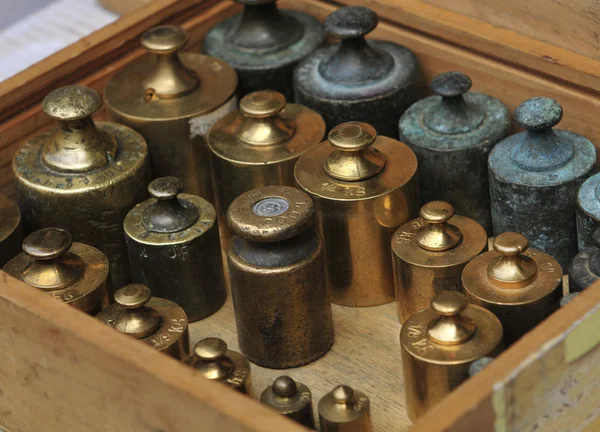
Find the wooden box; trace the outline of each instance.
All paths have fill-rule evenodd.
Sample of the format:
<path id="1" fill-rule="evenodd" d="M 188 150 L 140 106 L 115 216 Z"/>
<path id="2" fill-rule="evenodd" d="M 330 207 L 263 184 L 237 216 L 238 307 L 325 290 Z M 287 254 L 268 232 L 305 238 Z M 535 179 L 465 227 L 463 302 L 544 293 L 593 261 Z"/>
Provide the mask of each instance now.
<path id="1" fill-rule="evenodd" d="M 13 432 L 66 431 L 123 431 L 134 432 L 237 431 L 294 432 L 302 429 L 252 400 L 202 378 L 185 366 L 0 272 L 0 424 Z M 336 342 L 330 353 L 310 366 L 286 371 L 269 370 L 253 366 L 255 397 L 278 375 L 286 373 L 312 387 L 315 403 L 338 383 L 345 383 L 365 391 L 371 398 L 375 431 L 519 431 L 600 431 L 600 346 L 600 285 L 596 285 L 556 313 L 499 357 L 491 366 L 461 386 L 414 426 L 406 417 L 398 337 L 400 329 L 393 304 L 365 309 L 334 307 Z M 336 2 L 313 0 L 281 0 L 280 6 L 304 10 L 322 19 L 341 3 L 369 5 L 380 14 L 382 21 L 372 37 L 397 41 L 417 53 L 428 80 L 440 72 L 457 69 L 471 75 L 475 89 L 501 98 L 511 109 L 528 97 L 543 95 L 558 99 L 566 111 L 561 127 L 581 133 L 600 144 L 600 126 L 596 120 L 600 99 L 600 69 L 596 25 L 600 7 L 584 0 L 562 1 L 543 0 L 496 2 L 489 0 L 355 0 Z M 213 0 L 155 0 L 110 25 L 0 84 L 0 188 L 3 193 L 13 194 L 11 159 L 24 138 L 48 126 L 49 122 L 41 111 L 40 101 L 53 88 L 75 82 L 102 90 L 109 76 L 144 53 L 137 42 L 143 30 L 160 23 L 180 24 L 191 34 L 190 50 L 197 50 L 205 32 L 218 21 L 240 10 L 234 2 Z M 211 318 L 192 325 L 193 342 L 210 334 L 224 338 L 233 350 L 237 347 L 231 301 Z M 565 26 L 546 22 L 558 10 L 571 24 Z M 596 18 L 581 16 L 590 7 Z"/>

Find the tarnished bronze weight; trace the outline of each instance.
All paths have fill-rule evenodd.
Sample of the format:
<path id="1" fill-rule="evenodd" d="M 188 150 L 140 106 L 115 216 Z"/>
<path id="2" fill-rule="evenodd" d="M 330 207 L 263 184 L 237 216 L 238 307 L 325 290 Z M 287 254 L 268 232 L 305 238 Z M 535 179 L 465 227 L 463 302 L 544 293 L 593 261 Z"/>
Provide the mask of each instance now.
<path id="1" fill-rule="evenodd" d="M 189 338 L 188 321 L 185 313 L 181 307 L 174 303 L 165 299 L 151 296 L 151 291 L 147 286 L 139 284 L 129 284 L 115 292 L 115 303 L 109 306 L 95 317 L 120 332 L 139 340 L 159 351 L 179 360 L 184 360 L 189 354 Z"/>
<path id="2" fill-rule="evenodd" d="M 27 236 L 22 245 L 23 252 L 12 259 L 4 266 L 3 270 L 12 276 L 90 315 L 94 315 L 108 304 L 109 270 L 109 264 L 107 258 L 97 249 L 81 243 L 72 243 L 72 238 L 67 231 L 57 228 L 43 228 Z"/>
<path id="3" fill-rule="evenodd" d="M 241 100 L 238 112 L 230 114 L 216 123 L 211 129 L 208 136 L 208 144 L 210 149 L 215 201 L 221 232 L 223 249 L 227 250 L 231 234 L 226 221 L 226 212 L 233 200 L 243 193 L 251 189 L 271 185 L 281 185 L 294 186 L 294 166 L 299 157 L 309 149 L 322 141 L 325 131 L 324 121 L 318 113 L 300 105 L 287 103 L 282 94 L 271 91 L 261 91 L 247 95 Z"/>
<path id="4" fill-rule="evenodd" d="M 149 167 L 146 141 L 140 135 L 128 127 L 115 123 L 101 122 L 95 123 L 91 117 L 102 105 L 101 97 L 92 89 L 74 85 L 60 88 L 50 93 L 44 100 L 42 105 L 45 113 L 59 122 L 59 127 L 55 131 L 42 133 L 28 140 L 15 157 L 13 165 L 26 231 L 33 231 L 46 227 L 58 227 L 67 230 L 72 236 L 74 241 L 91 245 L 103 252 L 109 260 L 112 285 L 116 290 L 131 279 L 123 228 L 123 219 L 131 208 L 146 197 L 146 186 L 149 180 Z"/>
<path id="5" fill-rule="evenodd" d="M 403 373 L 408 415 L 413 422 L 422 416 L 456 387 L 469 378 L 469 369 L 472 363 L 480 358 L 499 354 L 503 347 L 503 331 L 501 323 L 496 316 L 484 308 L 468 304 L 464 295 L 455 291 L 443 291 L 434 297 L 429 308 L 417 313 L 408 319 L 402 327 L 400 334 Z"/>
<path id="6" fill-rule="evenodd" d="M 600 227 L 594 231 L 592 238 L 592 245 L 577 254 L 570 265 L 569 272 L 569 291 L 572 293 L 582 291 L 600 278 Z"/>
<path id="7" fill-rule="evenodd" d="M 577 193 L 577 209 L 576 213 L 577 233 L 578 249 L 580 253 L 594 244 L 593 235 L 595 230 L 600 228 L 600 172 L 588 178 L 581 186 Z"/>
<path id="8" fill-rule="evenodd" d="M 8 261 L 16 256 L 20 253 L 23 239 L 23 230 L 20 210 L 17 204 L 12 200 L 3 195 L 0 195 L 0 268 L 4 266 Z"/>
<path id="9" fill-rule="evenodd" d="M 226 291 L 215 208 L 208 202 L 198 196 L 182 193 L 184 185 L 177 177 L 162 177 L 150 183 L 148 190 L 152 198 L 139 204 L 129 212 L 124 222 L 125 231 L 133 280 L 148 286 L 154 296 L 173 301 L 183 308 L 190 322 L 197 321 L 214 313 L 222 306 L 226 298 Z"/>
<path id="10" fill-rule="evenodd" d="M 183 180 L 187 193 L 198 195 L 212 203 L 213 197 L 208 150 L 205 137 L 213 123 L 236 109 L 237 101 L 235 94 L 237 79 L 235 71 L 226 63 L 216 58 L 193 53 L 179 53 L 188 42 L 187 33 L 180 27 L 168 25 L 150 29 L 142 35 L 141 44 L 148 51 L 148 55 L 126 67 L 107 83 L 104 93 L 107 113 L 110 119 L 129 126 L 141 133 L 148 141 L 154 177 L 175 176 Z"/>
<path id="11" fill-rule="evenodd" d="M 345 385 L 340 385 L 327 394 L 319 401 L 318 408 L 320 423 L 320 430 L 323 432 L 372 432 L 373 428 L 371 420 L 370 407 L 370 399 L 362 392 Z"/>
<path id="12" fill-rule="evenodd" d="M 529 249 L 529 242 L 522 234 L 507 232 L 494 237 L 493 251 L 487 252 L 473 259 L 465 268 L 462 275 L 462 281 L 465 293 L 471 303 L 484 307 L 494 313 L 501 320 L 504 330 L 504 343 L 507 348 L 557 309 L 562 295 L 562 271 L 558 262 L 552 257 L 535 249 Z"/>
<path id="13" fill-rule="evenodd" d="M 252 395 L 252 382 L 250 365 L 247 359 L 241 354 L 233 350 L 229 350 L 226 343 L 222 340 L 218 338 L 210 337 L 200 341 L 195 345 L 193 354 L 185 360 L 185 363 L 197 370 L 204 378 L 220 382 L 233 389 L 243 394 Z"/>
<path id="14" fill-rule="evenodd" d="M 263 391 L 260 397 L 261 403 L 272 408 L 281 414 L 311 429 L 315 429 L 315 425 L 311 393 L 308 387 L 302 383 L 296 382 L 288 376 L 280 376 L 272 384 Z"/>
<path id="15" fill-rule="evenodd" d="M 300 158 L 295 167 L 295 177 L 299 186 L 309 194 L 315 203 L 319 233 L 323 236 L 328 287 L 334 303 L 347 306 L 373 306 L 394 301 L 394 287 L 393 266 L 390 244 L 394 232 L 404 223 L 416 217 L 418 213 L 419 199 L 416 155 L 405 145 L 390 138 L 378 136 L 374 128 L 365 123 L 349 122 L 337 126 L 328 134 L 328 142 L 311 149 Z"/>
<path id="16" fill-rule="evenodd" d="M 240 349 L 253 362 L 263 367 L 276 368 L 297 367 L 311 362 L 323 356 L 333 344 L 334 336 L 330 299 L 327 293 L 323 263 L 321 237 L 310 228 L 313 221 L 314 207 L 310 198 L 300 190 L 286 186 L 267 186 L 246 192 L 232 203 L 227 214 L 229 224 L 235 235 L 230 244 L 228 254 L 230 281 Z"/>
<path id="17" fill-rule="evenodd" d="M 409 317 L 422 310 L 428 308 L 435 294 L 445 290 L 462 291 L 461 274 L 466 264 L 485 249 L 487 242 L 487 236 L 483 227 L 470 218 L 454 215 L 454 208 L 448 203 L 441 201 L 432 201 L 423 206 L 420 211 L 420 217 L 401 226 L 392 238 L 392 250 L 394 258 L 394 278 L 395 282 L 397 311 L 400 322 L 404 323 Z"/>

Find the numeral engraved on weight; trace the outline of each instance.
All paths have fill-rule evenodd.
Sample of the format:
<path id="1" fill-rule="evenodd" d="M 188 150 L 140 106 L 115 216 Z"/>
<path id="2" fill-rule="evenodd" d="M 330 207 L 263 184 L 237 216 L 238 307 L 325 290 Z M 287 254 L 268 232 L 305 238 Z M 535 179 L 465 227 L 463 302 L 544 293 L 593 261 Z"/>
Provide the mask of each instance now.
<path id="1" fill-rule="evenodd" d="M 352 186 L 354 187 L 347 186 L 343 186 L 330 183 L 326 182 L 327 183 L 322 183 L 320 189 L 323 191 L 336 192 L 342 189 L 344 196 L 356 196 L 358 197 L 366 195 L 366 191 L 365 187 L 359 186 Z"/>
<path id="2" fill-rule="evenodd" d="M 235 385 L 240 385 L 245 381 L 247 374 L 248 373 L 244 370 L 236 370 L 233 375 L 227 378 L 227 382 L 228 382 Z"/>
<path id="3" fill-rule="evenodd" d="M 152 344 L 155 348 L 159 348 L 160 347 L 164 344 L 168 343 L 171 339 L 170 335 L 166 334 L 160 334 L 153 336 L 150 340 Z"/>
<path id="4" fill-rule="evenodd" d="M 421 337 L 422 331 L 422 327 L 423 326 L 419 325 L 408 326 L 408 332 L 407 334 L 409 338 L 415 339 Z"/>
<path id="5" fill-rule="evenodd" d="M 399 235 L 397 235 L 396 239 L 396 243 L 400 244 L 409 243 L 410 243 L 412 239 L 415 235 L 414 233 L 404 232 L 406 231 L 401 231 Z"/>
<path id="6" fill-rule="evenodd" d="M 363 409 L 364 405 L 368 402 L 368 400 L 366 396 L 361 396 L 357 398 L 356 402 L 353 407 L 354 410 L 358 412 L 359 412 Z"/>
<path id="7" fill-rule="evenodd" d="M 418 229 L 422 227 L 422 225 L 420 221 L 419 220 L 415 220 L 411 222 L 411 226 L 416 229 Z"/>
<path id="8" fill-rule="evenodd" d="M 541 272 L 547 273 L 551 273 L 555 271 L 555 268 L 552 263 L 548 262 L 540 264 L 540 268 Z"/>

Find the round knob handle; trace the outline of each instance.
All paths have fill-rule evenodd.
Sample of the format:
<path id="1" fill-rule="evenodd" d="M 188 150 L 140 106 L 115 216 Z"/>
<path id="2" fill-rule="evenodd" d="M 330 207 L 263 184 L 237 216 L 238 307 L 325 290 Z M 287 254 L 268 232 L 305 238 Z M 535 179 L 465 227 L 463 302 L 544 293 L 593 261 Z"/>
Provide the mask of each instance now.
<path id="1" fill-rule="evenodd" d="M 493 246 L 494 250 L 500 255 L 490 262 L 487 270 L 488 276 L 497 281 L 512 284 L 516 288 L 521 288 L 520 283 L 527 281 L 537 273 L 537 265 L 534 259 L 522 254 L 529 248 L 529 243 L 526 237 L 519 233 L 511 232 L 506 232 L 495 237 Z"/>
<path id="2" fill-rule="evenodd" d="M 514 119 L 521 128 L 531 131 L 539 131 L 553 127 L 561 121 L 563 114 L 563 110 L 560 104 L 556 101 L 552 99 L 544 97 L 536 97 L 525 101 L 518 106 L 514 112 Z"/>
<path id="3" fill-rule="evenodd" d="M 188 43 L 188 35 L 181 27 L 172 25 L 161 26 L 155 27 L 145 32 L 141 37 L 141 45 L 148 51 L 157 54 L 169 54 L 180 50 Z"/>
<path id="4" fill-rule="evenodd" d="M 297 386 L 294 380 L 288 376 L 279 376 L 274 382 L 272 386 L 273 393 L 277 396 L 284 398 L 288 398 L 296 395 L 298 391 Z"/>
<path id="5" fill-rule="evenodd" d="M 431 201 L 420 208 L 420 215 L 425 224 L 417 231 L 416 240 L 418 246 L 425 250 L 438 252 L 452 249 L 461 243 L 463 237 L 462 233 L 458 227 L 447 222 L 454 216 L 454 209 L 452 205 L 443 201 Z"/>
<path id="6" fill-rule="evenodd" d="M 101 108 L 102 104 L 102 100 L 99 94 L 93 89 L 87 87 L 76 85 L 69 85 L 55 90 L 48 94 L 44 99 L 42 103 L 43 111 L 49 116 L 60 121 L 66 121 L 82 119 L 91 116 Z"/>
<path id="7" fill-rule="evenodd" d="M 475 323 L 470 319 L 460 314 L 466 309 L 468 303 L 464 295 L 457 291 L 442 291 L 434 296 L 431 302 L 431 307 L 436 313 L 439 316 L 429 323 L 427 331 L 428 337 L 437 344 L 449 346 L 461 344 L 471 338 L 475 331 Z"/>
<path id="8" fill-rule="evenodd" d="M 438 315 L 445 316 L 454 316 L 458 315 L 467 307 L 468 303 L 464 295 L 456 291 L 444 291 L 438 294 L 431 300 L 431 307 Z"/>
<path id="9" fill-rule="evenodd" d="M 429 223 L 442 223 L 446 222 L 454 216 L 454 209 L 452 205 L 446 202 L 442 201 L 431 201 L 421 207 L 420 211 L 420 215 L 423 220 Z"/>
<path id="10" fill-rule="evenodd" d="M 72 245 L 72 237 L 67 231 L 59 228 L 45 228 L 34 232 L 25 238 L 22 247 L 25 254 L 37 260 L 50 260 L 62 256 L 68 252 Z"/>
<path id="11" fill-rule="evenodd" d="M 472 85 L 472 81 L 466 74 L 459 72 L 446 72 L 435 77 L 431 83 L 431 88 L 434 94 L 444 97 L 455 97 L 460 96 L 468 92 Z"/>
<path id="12" fill-rule="evenodd" d="M 285 96 L 278 92 L 274 91 L 266 90 L 251 93 L 243 97 L 240 103 L 240 110 L 244 116 L 255 118 L 265 118 L 275 116 L 285 108 L 286 104 L 286 100 Z"/>
<path id="13" fill-rule="evenodd" d="M 528 239 L 520 233 L 510 232 L 506 232 L 495 237 L 493 247 L 495 251 L 504 256 L 517 256 L 523 254 L 528 249 L 529 245 Z"/>
<path id="14" fill-rule="evenodd" d="M 342 39 L 348 39 L 361 37 L 371 32 L 377 25 L 379 20 L 377 14 L 372 10 L 366 7 L 358 6 L 342 7 L 328 16 L 325 20 L 324 25 L 327 32 L 329 34 Z"/>
<path id="15" fill-rule="evenodd" d="M 218 338 L 210 337 L 211 338 L 206 338 L 200 341 L 195 345 L 194 350 L 195 355 L 201 360 L 205 362 L 213 362 L 218 360 L 226 355 L 228 348 L 227 344 L 223 340 Z"/>
<path id="16" fill-rule="evenodd" d="M 377 137 L 377 133 L 374 127 L 366 123 L 358 122 L 346 122 L 335 127 L 328 133 L 328 140 L 331 145 L 338 149 L 345 151 L 360 151 L 372 145 L 375 141 Z"/>
<path id="17" fill-rule="evenodd" d="M 140 284 L 131 284 L 123 287 L 115 293 L 115 302 L 119 305 L 127 309 L 134 309 L 141 308 L 151 300 L 151 291 L 146 285 Z"/>
<path id="18" fill-rule="evenodd" d="M 160 201 L 174 199 L 184 190 L 184 184 L 179 178 L 170 176 L 168 177 L 164 177 L 158 178 L 154 180 L 149 184 L 148 189 L 149 192 L 152 197 Z"/>
<path id="19" fill-rule="evenodd" d="M 341 385 L 332 390 L 332 395 L 335 402 L 339 404 L 347 404 L 352 401 L 354 396 L 354 392 L 352 388 L 346 385 Z"/>

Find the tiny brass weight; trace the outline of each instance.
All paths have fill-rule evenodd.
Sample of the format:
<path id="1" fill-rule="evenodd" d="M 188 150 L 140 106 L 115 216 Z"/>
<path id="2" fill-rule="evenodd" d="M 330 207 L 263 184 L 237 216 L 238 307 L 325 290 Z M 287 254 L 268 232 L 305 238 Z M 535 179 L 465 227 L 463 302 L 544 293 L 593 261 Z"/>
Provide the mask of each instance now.
<path id="1" fill-rule="evenodd" d="M 442 201 L 431 201 L 421 208 L 420 217 L 409 222 L 400 227 L 392 239 L 392 250 L 394 258 L 394 272 L 398 318 L 402 324 L 411 316 L 428 307 L 435 294 L 445 290 L 462 291 L 461 273 L 466 264 L 483 251 L 487 244 L 487 236 L 483 227 L 470 218 L 454 215 L 454 209 L 450 204 Z"/>
<path id="2" fill-rule="evenodd" d="M 184 360 L 189 354 L 189 336 L 188 321 L 183 309 L 173 302 L 160 298 L 151 296 L 151 291 L 147 286 L 140 284 L 129 284 L 116 291 L 115 296 L 115 302 L 98 314 L 96 318 L 122 333 L 141 341 L 155 349 L 179 360 Z"/>
<path id="3" fill-rule="evenodd" d="M 129 209 L 146 197 L 146 186 L 149 180 L 148 148 L 143 137 L 128 127 L 115 123 L 93 121 L 91 116 L 101 107 L 102 100 L 94 89 L 73 85 L 54 90 L 44 100 L 42 106 L 45 113 L 59 123 L 57 130 L 42 133 L 28 140 L 15 156 L 13 167 L 26 230 L 30 232 L 47 227 L 58 227 L 67 230 L 72 236 L 74 241 L 90 245 L 102 251 L 109 261 L 112 286 L 115 290 L 129 282 L 131 278 L 123 229 L 123 220 Z"/>
<path id="4" fill-rule="evenodd" d="M 184 187 L 182 181 L 174 177 L 161 177 L 150 183 L 148 190 L 152 198 L 139 204 L 130 211 L 126 217 L 124 223 L 133 281 L 147 285 L 155 296 L 175 302 L 183 308 L 190 322 L 195 322 L 208 316 L 217 311 L 223 304 L 226 298 L 225 278 L 223 268 L 215 209 L 209 202 L 195 195 L 181 193 Z"/>
<path id="5" fill-rule="evenodd" d="M 410 317 L 401 328 L 400 339 L 405 391 L 409 418 L 414 422 L 469 377 L 469 369 L 472 363 L 480 358 L 499 354 L 503 346 L 503 331 L 501 323 L 496 316 L 484 308 L 468 304 L 464 295 L 455 291 L 445 291 L 436 295 L 431 302 L 431 308 L 426 309 Z"/>
<path id="6" fill-rule="evenodd" d="M 327 394 L 319 401 L 318 408 L 320 424 L 320 430 L 323 432 L 373 432 L 370 410 L 370 399 L 362 392 L 345 385 L 340 385 Z"/>
<path id="7" fill-rule="evenodd" d="M 185 360 L 185 363 L 197 370 L 204 378 L 220 382 L 233 389 L 243 394 L 252 395 L 252 384 L 250 364 L 246 358 L 241 354 L 233 350 L 229 350 L 226 343 L 222 340 L 218 338 L 210 337 L 202 340 L 197 343 L 194 348 L 193 354 Z"/>
<path id="8" fill-rule="evenodd" d="M 21 215 L 19 207 L 14 201 L 3 195 L 0 195 L 0 268 L 4 266 L 8 261 L 20 253 L 23 239 L 23 232 Z"/>
<path id="9" fill-rule="evenodd" d="M 223 61 L 216 58 L 193 53 L 180 53 L 189 40 L 186 32 L 180 27 L 168 25 L 152 28 L 141 36 L 141 44 L 149 53 L 129 66 L 108 81 L 104 93 L 107 112 L 110 119 L 133 128 L 147 138 L 154 177 L 176 176 L 184 182 L 187 193 L 200 196 L 212 203 L 213 197 L 208 150 L 205 137 L 213 123 L 236 109 L 237 101 L 235 94 L 237 79 L 235 71 Z"/>
<path id="10" fill-rule="evenodd" d="M 235 235 L 229 245 L 228 258 L 232 297 L 234 307 L 240 349 L 253 363 L 270 368 L 289 368 L 307 364 L 323 356 L 333 344 L 334 337 L 331 306 L 325 283 L 321 238 L 311 227 L 315 209 L 310 198 L 300 190 L 286 186 L 267 186 L 246 192 L 232 203 L 227 214 L 229 224 Z"/>
<path id="11" fill-rule="evenodd" d="M 580 253 L 594 244 L 593 235 L 595 230 L 600 228 L 600 172 L 588 178 L 581 186 L 577 193 L 577 215 L 576 213 L 578 249 Z"/>
<path id="12" fill-rule="evenodd" d="M 530 249 L 528 241 L 522 234 L 508 232 L 496 236 L 493 244 L 494 250 L 485 253 L 473 259 L 464 269 L 462 279 L 464 290 L 470 302 L 488 309 L 498 317 L 503 324 L 505 347 L 509 346 L 555 311 L 562 296 L 562 271 L 558 262 L 552 257 L 535 249 Z"/>
<path id="13" fill-rule="evenodd" d="M 285 416 L 310 429 L 315 429 L 315 425 L 311 393 L 308 387 L 302 383 L 296 382 L 288 376 L 280 376 L 272 384 L 263 391 L 260 397 L 261 403 L 270 407 Z"/>
<path id="14" fill-rule="evenodd" d="M 45 228 L 34 232 L 25 238 L 22 246 L 23 252 L 12 259 L 4 266 L 3 270 L 12 276 L 23 281 L 29 285 L 91 315 L 95 315 L 104 307 L 108 305 L 109 265 L 107 258 L 97 249 L 81 243 L 73 243 L 70 235 L 67 231 L 57 228 Z"/>
<path id="15" fill-rule="evenodd" d="M 393 264 L 389 246 L 394 233 L 401 225 L 417 216 L 419 201 L 416 155 L 405 145 L 391 138 L 378 136 L 374 128 L 366 123 L 348 122 L 337 126 L 328 134 L 328 142 L 311 149 L 300 158 L 295 167 L 295 177 L 298 185 L 308 193 L 314 201 L 317 211 L 317 226 L 323 238 L 328 288 L 334 303 L 346 306 L 372 306 L 388 303 L 394 300 Z"/>
<path id="16" fill-rule="evenodd" d="M 600 228 L 596 228 L 592 237 L 592 245 L 577 254 L 573 260 L 569 269 L 569 290 L 571 293 L 580 292 L 595 282 L 600 278 Z"/>
<path id="17" fill-rule="evenodd" d="M 261 91 L 249 94 L 242 98 L 238 111 L 227 116 L 217 122 L 211 129 L 208 136 L 208 144 L 210 149 L 215 201 L 223 243 L 223 249 L 227 250 L 231 234 L 226 221 L 226 213 L 233 200 L 250 189 L 271 185 L 281 185 L 294 186 L 294 166 L 299 157 L 312 147 L 322 142 L 325 132 L 325 123 L 318 113 L 300 105 L 287 103 L 283 95 L 273 91 Z"/>

